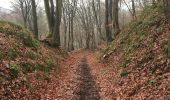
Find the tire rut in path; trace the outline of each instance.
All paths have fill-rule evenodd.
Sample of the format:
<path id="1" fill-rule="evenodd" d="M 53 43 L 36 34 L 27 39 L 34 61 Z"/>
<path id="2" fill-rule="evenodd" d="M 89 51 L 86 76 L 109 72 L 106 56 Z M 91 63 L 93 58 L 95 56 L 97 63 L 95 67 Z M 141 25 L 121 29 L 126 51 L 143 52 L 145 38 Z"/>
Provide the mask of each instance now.
<path id="1" fill-rule="evenodd" d="M 80 85 L 78 90 L 76 94 L 77 99 L 75 100 L 100 100 L 100 96 L 99 92 L 100 88 L 99 87 L 94 80 L 92 74 L 91 76 L 91 71 L 90 67 L 87 63 L 87 58 L 85 57 L 84 56 L 81 60 L 81 62 L 78 68 L 78 70 L 80 77 Z"/>

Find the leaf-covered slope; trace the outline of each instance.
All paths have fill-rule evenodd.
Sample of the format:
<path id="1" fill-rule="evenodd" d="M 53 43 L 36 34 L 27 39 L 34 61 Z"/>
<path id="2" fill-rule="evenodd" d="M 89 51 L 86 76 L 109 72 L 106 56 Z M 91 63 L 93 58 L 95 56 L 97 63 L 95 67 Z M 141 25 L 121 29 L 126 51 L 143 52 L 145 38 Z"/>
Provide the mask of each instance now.
<path id="1" fill-rule="evenodd" d="M 50 77 L 57 75 L 57 74 L 60 70 L 59 63 L 60 62 L 62 57 L 59 55 L 59 51 L 56 49 L 51 48 L 35 39 L 34 38 L 31 34 L 31 32 L 24 28 L 18 25 L 13 24 L 13 23 L 2 21 L 0 21 L 0 99 L 23 99 L 29 94 L 25 92 L 27 92 L 32 93 L 28 95 L 32 97 L 33 97 L 38 89 L 42 88 L 40 87 L 36 87 L 37 85 L 36 84 L 42 85 L 43 87 L 44 82 L 47 81 L 51 80 Z M 30 90 L 35 88 L 35 91 Z"/>
<path id="2" fill-rule="evenodd" d="M 111 66 L 115 68 L 116 77 L 117 81 L 121 82 L 121 85 L 116 82 L 112 85 L 119 86 L 114 89 L 116 89 L 119 87 L 120 91 L 119 90 L 117 94 L 121 97 L 137 97 L 141 96 L 145 98 L 152 98 L 158 96 L 164 96 L 169 95 L 169 89 L 170 77 L 170 22 L 168 18 L 163 13 L 164 9 L 162 6 L 158 5 L 159 6 L 154 6 L 148 7 L 144 10 L 142 14 L 138 20 L 131 23 L 124 29 L 123 29 L 121 33 L 117 35 L 115 39 L 111 45 L 104 50 L 103 51 L 102 55 L 101 60 L 107 62 L 108 66 Z"/>

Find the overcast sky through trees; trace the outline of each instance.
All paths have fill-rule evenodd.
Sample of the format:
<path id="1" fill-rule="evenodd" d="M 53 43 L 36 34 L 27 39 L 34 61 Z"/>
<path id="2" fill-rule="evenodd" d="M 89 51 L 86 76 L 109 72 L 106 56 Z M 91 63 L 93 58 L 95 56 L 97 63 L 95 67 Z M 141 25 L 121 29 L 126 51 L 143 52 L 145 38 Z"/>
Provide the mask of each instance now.
<path id="1" fill-rule="evenodd" d="M 11 6 L 11 2 L 15 1 L 13 0 L 0 0 L 0 7 L 8 9 L 9 9 L 13 8 Z M 43 5 L 43 4 L 42 0 L 38 0 L 42 2 L 41 4 Z M 106 0 L 100 0 L 104 2 Z M 87 0 L 83 0 L 85 1 Z"/>

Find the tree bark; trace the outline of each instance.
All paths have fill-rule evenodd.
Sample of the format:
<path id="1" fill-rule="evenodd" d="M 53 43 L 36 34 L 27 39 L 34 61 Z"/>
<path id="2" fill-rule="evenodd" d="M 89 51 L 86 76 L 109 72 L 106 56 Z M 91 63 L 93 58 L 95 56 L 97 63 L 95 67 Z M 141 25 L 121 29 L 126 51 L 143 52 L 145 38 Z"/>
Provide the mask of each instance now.
<path id="1" fill-rule="evenodd" d="M 106 32 L 107 42 L 111 42 L 112 40 L 111 29 L 110 28 L 111 26 L 109 22 L 109 0 L 105 0 L 105 10 L 106 8 L 105 15 L 105 28 Z"/>
<path id="2" fill-rule="evenodd" d="M 137 16 L 136 18 L 136 11 L 135 4 L 134 0 L 131 0 L 132 4 L 132 14 L 133 20 L 136 20 Z"/>
<path id="3" fill-rule="evenodd" d="M 52 44 L 54 47 L 58 47 L 59 49 L 60 45 L 60 25 L 61 21 L 62 7 L 62 0 L 56 0 L 56 18 L 54 30 L 52 40 L 53 38 Z"/>
<path id="4" fill-rule="evenodd" d="M 51 22 L 50 21 L 51 25 L 51 33 L 55 32 L 54 31 L 55 19 L 54 7 L 54 3 L 53 0 L 50 0 L 50 6 L 51 4 L 50 13 L 51 11 L 50 16 L 50 20 Z"/>
<path id="5" fill-rule="evenodd" d="M 35 38 L 39 39 L 38 38 L 38 27 L 37 18 L 36 5 L 35 0 L 31 0 L 32 6 L 32 12 L 33 22 L 34 26 L 33 24 L 34 28 L 33 26 L 33 31 Z"/>
<path id="6" fill-rule="evenodd" d="M 47 18 L 49 30 L 50 34 L 52 34 L 52 28 L 51 19 L 51 15 L 49 3 L 49 0 L 44 0 L 44 4 Z"/>
<path id="7" fill-rule="evenodd" d="M 119 0 L 114 0 L 113 5 L 113 24 L 114 36 L 115 36 L 120 32 L 119 21 L 118 15 L 120 14 L 118 14 L 119 8 L 118 9 Z"/>

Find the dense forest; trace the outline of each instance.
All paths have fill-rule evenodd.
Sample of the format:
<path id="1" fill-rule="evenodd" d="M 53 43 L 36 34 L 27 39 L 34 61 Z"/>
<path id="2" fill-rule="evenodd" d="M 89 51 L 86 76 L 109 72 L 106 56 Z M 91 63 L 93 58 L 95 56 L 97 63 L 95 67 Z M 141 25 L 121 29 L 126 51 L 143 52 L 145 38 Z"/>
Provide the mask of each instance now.
<path id="1" fill-rule="evenodd" d="M 130 100 L 170 100 L 170 15 L 170 0 L 8 0 L 4 1 L 0 0 L 0 5 L 0 100 Z M 3 2 L 9 3 L 5 6 Z"/>

